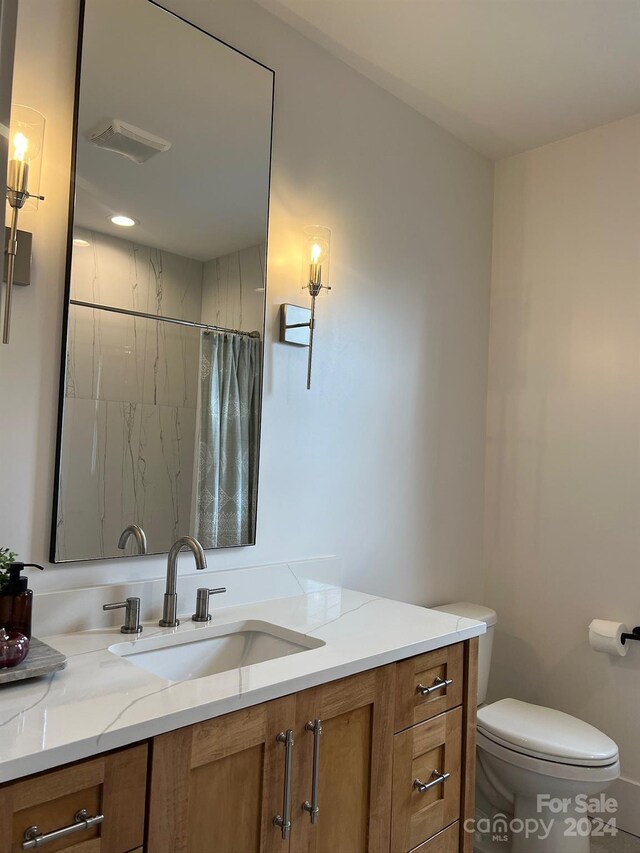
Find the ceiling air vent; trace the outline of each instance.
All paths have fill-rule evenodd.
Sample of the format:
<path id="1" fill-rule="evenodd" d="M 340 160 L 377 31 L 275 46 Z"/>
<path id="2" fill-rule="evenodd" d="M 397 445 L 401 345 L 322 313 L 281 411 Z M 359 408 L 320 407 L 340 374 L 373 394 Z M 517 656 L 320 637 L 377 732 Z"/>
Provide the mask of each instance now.
<path id="1" fill-rule="evenodd" d="M 110 119 L 97 125 L 90 134 L 89 138 L 91 142 L 100 147 L 119 154 L 138 164 L 142 164 L 157 154 L 166 151 L 171 147 L 171 143 L 144 130 L 117 119 Z"/>

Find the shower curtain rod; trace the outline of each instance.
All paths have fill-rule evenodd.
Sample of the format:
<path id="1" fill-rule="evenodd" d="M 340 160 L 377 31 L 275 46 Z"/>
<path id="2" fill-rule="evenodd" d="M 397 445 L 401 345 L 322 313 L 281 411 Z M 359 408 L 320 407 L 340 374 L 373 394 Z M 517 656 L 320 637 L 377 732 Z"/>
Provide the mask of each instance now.
<path id="1" fill-rule="evenodd" d="M 201 323 L 142 312 L 124 308 L 118 308 L 97 303 L 78 300 L 71 298 L 70 304 L 114 313 L 121 314 L 184 326 L 201 329 L 207 332 L 218 332 L 241 335 L 251 337 L 260 337 L 260 333 L 256 331 L 250 332 Z"/>

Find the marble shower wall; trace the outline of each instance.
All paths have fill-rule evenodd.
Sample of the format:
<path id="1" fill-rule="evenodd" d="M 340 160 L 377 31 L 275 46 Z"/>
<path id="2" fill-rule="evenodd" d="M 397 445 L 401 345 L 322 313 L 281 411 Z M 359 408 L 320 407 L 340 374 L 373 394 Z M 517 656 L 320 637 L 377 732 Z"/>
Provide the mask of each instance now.
<path id="1" fill-rule="evenodd" d="M 188 327 L 71 305 L 69 313 L 68 353 L 58 516 L 57 560 L 80 560 L 122 555 L 116 546 L 122 529 L 132 523 L 140 524 L 147 534 L 150 552 L 166 552 L 177 537 L 192 531 L 192 500 L 200 351 L 200 331 Z M 191 321 L 263 333 L 265 243 L 203 262 L 76 227 L 73 235 L 90 245 L 74 247 L 70 298 Z"/>
<path id="2" fill-rule="evenodd" d="M 151 553 L 167 551 L 173 541 L 191 529 L 191 497 L 196 409 L 173 406 L 147 405 L 141 403 L 67 398 L 64 413 L 65 451 L 62 461 L 63 484 L 58 516 L 57 560 L 92 559 L 123 554 L 116 548 L 120 532 L 130 523 L 140 524 L 146 532 Z M 126 553 L 135 553 L 131 541 Z"/>
<path id="3" fill-rule="evenodd" d="M 262 243 L 206 262 L 203 269 L 202 308 L 202 322 L 245 331 L 259 331 L 262 337 L 265 291 L 266 245 Z"/>
<path id="4" fill-rule="evenodd" d="M 91 244 L 86 247 L 74 247 L 72 278 L 72 298 L 123 308 L 199 322 L 201 312 L 203 263 L 199 261 L 104 234 L 85 230 L 75 226 L 74 238 L 84 239 Z"/>
<path id="5" fill-rule="evenodd" d="M 116 545 L 122 529 L 133 522 L 142 526 L 147 534 L 150 552 L 167 551 L 173 541 L 191 530 L 191 517 L 200 335 L 198 329 L 71 305 L 70 310 L 58 525 L 57 559 L 75 560 L 122 555 Z M 201 317 L 203 264 L 198 261 L 101 234 L 75 229 L 74 236 L 90 242 L 88 247 L 74 247 L 71 298 L 199 322 Z"/>

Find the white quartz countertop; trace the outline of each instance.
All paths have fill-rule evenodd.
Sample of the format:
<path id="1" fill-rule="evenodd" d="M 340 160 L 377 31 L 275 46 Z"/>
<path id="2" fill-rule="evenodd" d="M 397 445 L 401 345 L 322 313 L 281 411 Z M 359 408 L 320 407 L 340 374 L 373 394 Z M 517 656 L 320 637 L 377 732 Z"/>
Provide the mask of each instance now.
<path id="1" fill-rule="evenodd" d="M 40 638 L 68 656 L 67 669 L 45 677 L 0 686 L 0 783 L 140 741 L 172 730 L 470 638 L 485 632 L 484 624 L 466 618 L 339 588 L 331 588 L 302 595 L 215 610 L 211 623 L 198 625 L 187 619 L 176 629 L 160 629 L 156 623 L 145 623 L 141 638 L 167 634 L 193 634 L 199 638 L 222 626 L 248 620 L 262 620 L 325 642 L 321 647 L 197 679 L 171 682 L 149 673 L 109 650 L 110 645 L 130 641 L 116 627 Z"/>

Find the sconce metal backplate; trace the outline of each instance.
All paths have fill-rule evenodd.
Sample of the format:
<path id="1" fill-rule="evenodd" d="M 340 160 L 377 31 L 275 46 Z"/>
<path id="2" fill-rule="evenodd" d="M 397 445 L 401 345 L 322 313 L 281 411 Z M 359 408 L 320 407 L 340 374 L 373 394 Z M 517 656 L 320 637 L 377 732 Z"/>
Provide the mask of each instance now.
<path id="1" fill-rule="evenodd" d="M 280 342 L 286 343 L 303 347 L 309 347 L 310 343 L 310 335 L 311 309 L 290 304 L 282 304 L 280 316 Z"/>
<path id="2" fill-rule="evenodd" d="M 31 282 L 32 235 L 32 233 L 19 230 L 17 232 L 17 253 L 15 262 L 14 277 L 13 285 L 21 286 L 28 286 Z M 7 275 L 7 263 L 8 257 L 5 252 L 4 259 L 4 267 L 2 281 L 6 283 Z M 5 246 L 7 245 L 10 229 L 5 226 Z"/>

